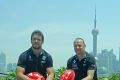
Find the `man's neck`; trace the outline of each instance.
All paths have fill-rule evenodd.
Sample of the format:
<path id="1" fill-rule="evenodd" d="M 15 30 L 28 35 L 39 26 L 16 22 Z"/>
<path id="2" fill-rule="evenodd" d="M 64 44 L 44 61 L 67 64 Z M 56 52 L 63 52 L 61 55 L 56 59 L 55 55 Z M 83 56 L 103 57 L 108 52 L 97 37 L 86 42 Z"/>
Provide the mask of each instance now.
<path id="1" fill-rule="evenodd" d="M 81 60 L 84 58 L 85 54 L 84 52 L 81 54 L 77 55 L 78 59 Z"/>
<path id="2" fill-rule="evenodd" d="M 33 54 L 34 54 L 38 57 L 41 53 L 41 49 L 36 49 L 32 48 L 33 52 Z"/>

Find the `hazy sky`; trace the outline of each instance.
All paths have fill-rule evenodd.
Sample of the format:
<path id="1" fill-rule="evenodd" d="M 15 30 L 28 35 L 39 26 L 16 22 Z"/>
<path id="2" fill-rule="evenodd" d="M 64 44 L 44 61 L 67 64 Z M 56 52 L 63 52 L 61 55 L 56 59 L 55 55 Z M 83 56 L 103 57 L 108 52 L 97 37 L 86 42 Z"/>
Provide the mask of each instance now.
<path id="1" fill-rule="evenodd" d="M 107 49 L 109 50 L 113 48 L 114 52 L 114 54 L 118 56 L 119 49 L 120 45 L 120 35 L 119 37 L 120 31 L 120 0 L 0 0 L 0 52 L 4 52 L 6 55 L 7 59 L 7 63 L 12 62 L 17 62 L 19 55 L 27 49 L 31 47 L 30 37 L 33 30 L 34 30 L 38 29 L 42 31 L 45 37 L 45 41 L 43 45 L 43 48 L 52 55 L 54 62 L 55 69 L 61 66 L 66 66 L 66 65 L 68 58 L 74 54 L 73 43 L 74 38 L 79 37 L 80 37 L 84 38 L 87 46 L 86 45 L 86 50 L 89 52 L 93 51 L 92 50 L 92 37 L 91 30 L 93 29 L 94 25 L 95 4 L 96 2 L 97 23 L 97 29 L 99 30 L 98 41 L 98 53 L 100 53 L 102 49 Z"/>

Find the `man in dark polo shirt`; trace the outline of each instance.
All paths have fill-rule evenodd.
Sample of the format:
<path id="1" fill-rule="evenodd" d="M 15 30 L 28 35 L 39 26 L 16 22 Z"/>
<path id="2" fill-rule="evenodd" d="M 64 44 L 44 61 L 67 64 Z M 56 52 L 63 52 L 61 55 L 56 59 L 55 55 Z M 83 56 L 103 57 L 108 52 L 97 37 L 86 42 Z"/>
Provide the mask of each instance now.
<path id="1" fill-rule="evenodd" d="M 31 35 L 31 41 L 32 47 L 27 50 L 20 55 L 19 57 L 17 66 L 16 71 L 16 76 L 17 80 L 34 80 L 24 75 L 31 73 L 32 72 L 38 72 L 44 76 L 47 80 L 53 80 L 54 76 L 53 65 L 53 61 L 51 55 L 47 53 L 43 48 L 42 50 L 42 45 L 44 41 L 44 37 L 42 32 L 38 30 L 35 30 Z M 41 78 L 40 78 L 36 80 L 41 80 Z"/>
<path id="2" fill-rule="evenodd" d="M 96 62 L 94 57 L 90 54 L 88 54 L 85 50 L 86 45 L 85 44 L 84 40 L 81 38 L 76 38 L 74 41 L 73 46 L 74 44 L 74 48 L 76 55 L 75 55 L 70 58 L 69 59 L 67 63 L 67 69 L 73 69 L 75 72 L 75 79 L 73 80 L 98 80 L 97 77 L 97 70 L 96 63 L 94 62 Z"/>

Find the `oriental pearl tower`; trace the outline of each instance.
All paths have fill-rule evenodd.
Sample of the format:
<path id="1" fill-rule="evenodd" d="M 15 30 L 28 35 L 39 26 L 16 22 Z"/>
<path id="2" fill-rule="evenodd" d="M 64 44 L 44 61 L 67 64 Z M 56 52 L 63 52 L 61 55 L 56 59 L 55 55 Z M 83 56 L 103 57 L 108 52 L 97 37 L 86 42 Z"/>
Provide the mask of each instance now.
<path id="1" fill-rule="evenodd" d="M 95 9 L 95 13 L 94 24 L 94 28 L 92 29 L 93 41 L 93 54 L 96 58 L 97 50 L 97 36 L 99 32 L 96 28 L 96 7 Z"/>

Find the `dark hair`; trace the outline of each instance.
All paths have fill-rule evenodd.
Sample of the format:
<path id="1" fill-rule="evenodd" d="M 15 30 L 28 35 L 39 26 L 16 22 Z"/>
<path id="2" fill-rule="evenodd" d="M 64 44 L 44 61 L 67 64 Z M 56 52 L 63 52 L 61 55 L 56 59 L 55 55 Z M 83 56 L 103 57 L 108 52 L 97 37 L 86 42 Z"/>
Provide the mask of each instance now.
<path id="1" fill-rule="evenodd" d="M 79 39 L 82 40 L 84 45 L 86 46 L 86 45 L 83 38 L 78 37 L 76 38 L 75 37 L 74 43 L 76 39 L 77 40 Z"/>
<path id="2" fill-rule="evenodd" d="M 31 40 L 32 40 L 33 35 L 38 35 L 42 37 L 42 42 L 44 42 L 44 37 L 43 33 L 39 30 L 34 30 L 31 35 Z"/>

